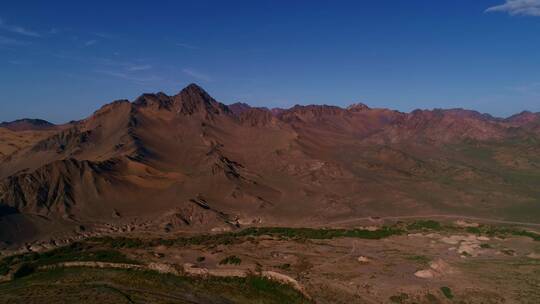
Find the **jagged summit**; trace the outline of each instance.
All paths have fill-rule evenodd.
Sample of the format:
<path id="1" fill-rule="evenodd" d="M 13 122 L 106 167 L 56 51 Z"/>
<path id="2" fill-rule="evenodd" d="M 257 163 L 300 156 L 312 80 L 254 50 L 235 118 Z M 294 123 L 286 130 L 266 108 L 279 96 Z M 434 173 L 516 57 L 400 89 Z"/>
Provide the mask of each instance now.
<path id="1" fill-rule="evenodd" d="M 196 84 L 190 84 L 175 95 L 170 96 L 162 92 L 154 93 L 143 93 L 131 102 L 134 108 L 135 113 L 137 109 L 147 109 L 172 111 L 179 114 L 190 115 L 199 114 L 205 116 L 217 115 L 221 113 L 230 113 L 230 109 L 226 106 L 218 102 L 214 99 L 202 88 Z M 126 100 L 118 100 L 104 106 L 94 114 L 116 108 L 121 104 L 130 103 Z"/>
<path id="2" fill-rule="evenodd" d="M 230 113 L 230 110 L 223 104 L 218 102 L 213 98 L 202 88 L 196 84 L 192 83 L 187 86 L 176 95 L 172 97 L 179 113 L 190 115 L 197 113 L 207 115 L 217 115 L 223 113 Z"/>
<path id="3" fill-rule="evenodd" d="M 180 91 L 180 93 L 184 92 L 188 92 L 196 94 L 207 95 L 209 94 L 202 88 L 202 87 L 195 83 L 190 83 L 184 88 Z"/>
<path id="4" fill-rule="evenodd" d="M 151 107 L 153 106 L 159 109 L 171 109 L 173 102 L 172 98 L 164 93 L 160 92 L 155 94 L 151 93 L 145 93 L 138 97 L 133 101 L 133 105 L 137 107 Z"/>
<path id="5" fill-rule="evenodd" d="M 370 107 L 363 103 L 356 103 L 349 105 L 347 108 L 347 110 L 352 111 L 359 111 L 370 110 Z"/>

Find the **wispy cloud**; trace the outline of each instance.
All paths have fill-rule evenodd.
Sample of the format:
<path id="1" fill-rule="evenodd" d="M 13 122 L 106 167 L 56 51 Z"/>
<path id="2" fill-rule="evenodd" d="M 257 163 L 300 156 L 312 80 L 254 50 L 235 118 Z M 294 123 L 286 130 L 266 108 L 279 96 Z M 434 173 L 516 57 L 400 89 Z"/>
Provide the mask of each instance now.
<path id="1" fill-rule="evenodd" d="M 132 66 L 128 66 L 127 69 L 129 71 L 143 71 L 151 69 L 153 67 L 150 65 L 130 65 Z"/>
<path id="2" fill-rule="evenodd" d="M 31 37 L 39 37 L 42 36 L 38 33 L 27 29 L 21 26 L 8 24 L 2 19 L 0 17 L 0 29 L 11 32 L 13 33 Z"/>
<path id="3" fill-rule="evenodd" d="M 121 72 L 117 71 L 105 70 L 96 70 L 95 72 L 102 74 L 111 76 L 122 79 L 131 81 L 140 84 L 146 84 L 148 83 L 160 81 L 161 79 L 160 77 L 153 75 L 148 75 L 142 76 L 134 75 L 130 73 Z"/>
<path id="4" fill-rule="evenodd" d="M 80 56 L 63 52 L 53 54 L 54 57 L 66 60 L 75 61 L 83 64 L 87 64 L 91 65 L 95 67 L 101 67 L 106 70 L 117 70 L 125 72 L 132 72 L 148 70 L 152 68 L 153 66 L 140 59 L 138 59 L 131 61 L 126 61 L 120 60 L 116 57 L 120 54 L 118 53 L 112 53 L 116 56 L 114 58 L 86 56 Z"/>
<path id="5" fill-rule="evenodd" d="M 540 97 L 540 82 L 532 82 L 534 83 L 530 83 L 522 85 L 509 87 L 510 90 L 522 95 L 524 95 L 536 97 Z"/>
<path id="6" fill-rule="evenodd" d="M 86 47 L 94 45 L 97 43 L 97 40 L 89 40 L 84 43 L 84 44 Z"/>
<path id="7" fill-rule="evenodd" d="M 97 64 L 105 66 L 110 67 L 116 70 L 120 70 L 124 72 L 138 72 L 145 71 L 149 70 L 153 68 L 153 66 L 144 62 L 143 60 L 125 61 L 120 61 L 115 59 L 105 58 L 94 58 L 91 60 Z"/>
<path id="8" fill-rule="evenodd" d="M 0 46 L 14 46 L 27 45 L 30 43 L 23 41 L 3 36 L 0 36 Z"/>
<path id="9" fill-rule="evenodd" d="M 198 71 L 189 68 L 185 68 L 181 70 L 183 71 L 182 72 L 191 77 L 199 80 L 206 81 L 211 81 L 211 78 L 207 75 Z"/>
<path id="10" fill-rule="evenodd" d="M 112 35 L 107 33 L 99 32 L 92 32 L 93 35 L 100 38 L 105 39 L 112 39 L 115 37 Z"/>
<path id="11" fill-rule="evenodd" d="M 92 67 L 91 71 L 94 75 L 98 74 L 100 80 L 104 75 L 123 80 L 140 85 L 152 85 L 161 84 L 167 81 L 157 68 L 156 71 L 151 71 L 156 67 L 146 60 L 140 59 L 136 59 L 129 61 L 124 61 L 115 56 L 110 58 L 105 57 L 81 56 L 63 53 L 53 55 L 54 57 L 75 62 L 82 65 Z"/>
<path id="12" fill-rule="evenodd" d="M 26 65 L 30 63 L 26 61 L 14 60 L 10 60 L 6 61 L 10 64 L 15 65 Z"/>
<path id="13" fill-rule="evenodd" d="M 189 44 L 183 43 L 176 43 L 176 47 L 177 46 L 187 49 L 194 50 L 199 49 L 199 47 Z"/>
<path id="14" fill-rule="evenodd" d="M 95 72 L 106 75 L 136 83 L 145 85 L 149 84 L 164 81 L 161 77 L 151 74 L 147 72 L 153 68 L 151 64 L 118 61 L 105 58 L 97 58 L 93 60 L 97 65 L 101 65 L 102 68 L 95 71 Z"/>
<path id="15" fill-rule="evenodd" d="M 505 12 L 513 16 L 519 15 L 526 16 L 536 16 L 540 17 L 540 0 L 507 0 L 504 4 L 499 5 L 488 8 L 485 12 Z"/>

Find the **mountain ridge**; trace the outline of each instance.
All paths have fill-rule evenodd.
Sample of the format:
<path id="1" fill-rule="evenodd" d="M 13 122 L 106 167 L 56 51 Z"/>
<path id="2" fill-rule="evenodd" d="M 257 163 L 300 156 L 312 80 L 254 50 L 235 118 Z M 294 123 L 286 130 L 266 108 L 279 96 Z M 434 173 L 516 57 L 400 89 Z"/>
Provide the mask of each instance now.
<path id="1" fill-rule="evenodd" d="M 296 106 L 278 111 L 241 104 L 228 106 L 215 100 L 201 87 L 191 84 L 172 97 L 163 93 L 143 94 L 133 101 L 119 100 L 105 105 L 85 119 L 72 123 L 9 153 L 0 160 L 0 205 L 16 210 L 18 216 L 41 215 L 54 221 L 69 219 L 78 223 L 139 223 L 136 229 L 146 229 L 142 222 L 148 221 L 150 227 L 164 227 L 158 221 L 173 221 L 166 229 L 234 229 L 235 223 L 277 225 L 298 221 L 307 225 L 357 216 L 377 216 L 395 213 L 457 212 L 502 217 L 519 206 L 525 211 L 512 215 L 525 220 L 540 212 L 534 185 L 540 178 L 540 161 L 535 156 L 540 150 L 540 131 L 535 116 L 527 112 L 513 118 L 501 119 L 474 111 L 459 109 L 416 110 L 409 113 L 357 104 L 347 108 L 323 105 Z M 191 201 L 203 199 L 213 212 L 195 209 Z M 197 215 L 199 220 L 190 222 L 189 217 Z M 184 219 L 175 222 L 170 214 Z"/>

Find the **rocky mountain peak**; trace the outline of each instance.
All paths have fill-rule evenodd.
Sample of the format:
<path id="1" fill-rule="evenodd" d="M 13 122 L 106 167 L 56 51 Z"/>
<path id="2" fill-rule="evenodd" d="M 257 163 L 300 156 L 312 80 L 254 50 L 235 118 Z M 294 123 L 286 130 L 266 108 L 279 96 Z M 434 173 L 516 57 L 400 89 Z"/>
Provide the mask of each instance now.
<path id="1" fill-rule="evenodd" d="M 196 84 L 192 83 L 179 92 L 177 95 L 173 96 L 173 100 L 177 105 L 179 112 L 184 114 L 191 115 L 202 112 L 206 114 L 217 115 L 221 113 L 231 113 L 227 106 L 218 102 L 209 95 L 206 91 Z"/>
<path id="2" fill-rule="evenodd" d="M 366 104 L 362 103 L 356 103 L 349 105 L 347 108 L 348 111 L 357 112 L 361 111 L 370 110 L 370 109 Z"/>

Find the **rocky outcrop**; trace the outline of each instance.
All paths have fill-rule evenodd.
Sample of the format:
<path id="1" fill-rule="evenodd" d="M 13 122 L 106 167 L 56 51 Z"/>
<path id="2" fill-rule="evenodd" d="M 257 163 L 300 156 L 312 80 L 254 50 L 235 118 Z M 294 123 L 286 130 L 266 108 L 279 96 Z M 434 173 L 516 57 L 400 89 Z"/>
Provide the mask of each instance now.
<path id="1" fill-rule="evenodd" d="M 202 197 L 198 197 L 183 202 L 176 207 L 166 212 L 154 221 L 153 225 L 158 226 L 166 232 L 171 232 L 180 229 L 202 229 L 206 227 L 220 227 L 224 228 L 233 226 L 233 219 L 228 215 L 220 211 L 215 209 Z"/>
<path id="2" fill-rule="evenodd" d="M 238 116 L 247 111 L 253 108 L 249 105 L 250 104 L 238 102 L 236 103 L 235 103 L 228 105 L 228 107 L 231 111 L 234 114 Z"/>
<path id="3" fill-rule="evenodd" d="M 97 193 L 97 180 L 104 177 L 104 174 L 113 170 L 117 161 L 113 160 L 98 163 L 87 161 L 80 161 L 73 159 L 68 159 L 51 163 L 31 172 L 22 172 L 12 176 L 0 182 L 0 205 L 4 205 L 12 207 L 20 212 L 24 212 L 38 214 L 47 214 L 54 213 L 62 215 L 69 215 L 71 208 L 77 204 L 76 193 L 76 188 L 84 187 L 86 191 L 92 190 Z"/>
<path id="4" fill-rule="evenodd" d="M 261 127 L 273 125 L 277 125 L 278 121 L 270 111 L 266 109 L 260 108 L 250 108 L 237 115 L 241 123 L 248 126 L 255 127 Z"/>
<path id="5" fill-rule="evenodd" d="M 341 108 L 336 106 L 324 105 L 311 105 L 305 106 L 297 105 L 289 109 L 284 111 L 277 116 L 284 121 L 289 123 L 298 122 L 314 121 L 325 118 L 327 116 L 340 116 L 347 115 L 347 111 Z"/>

